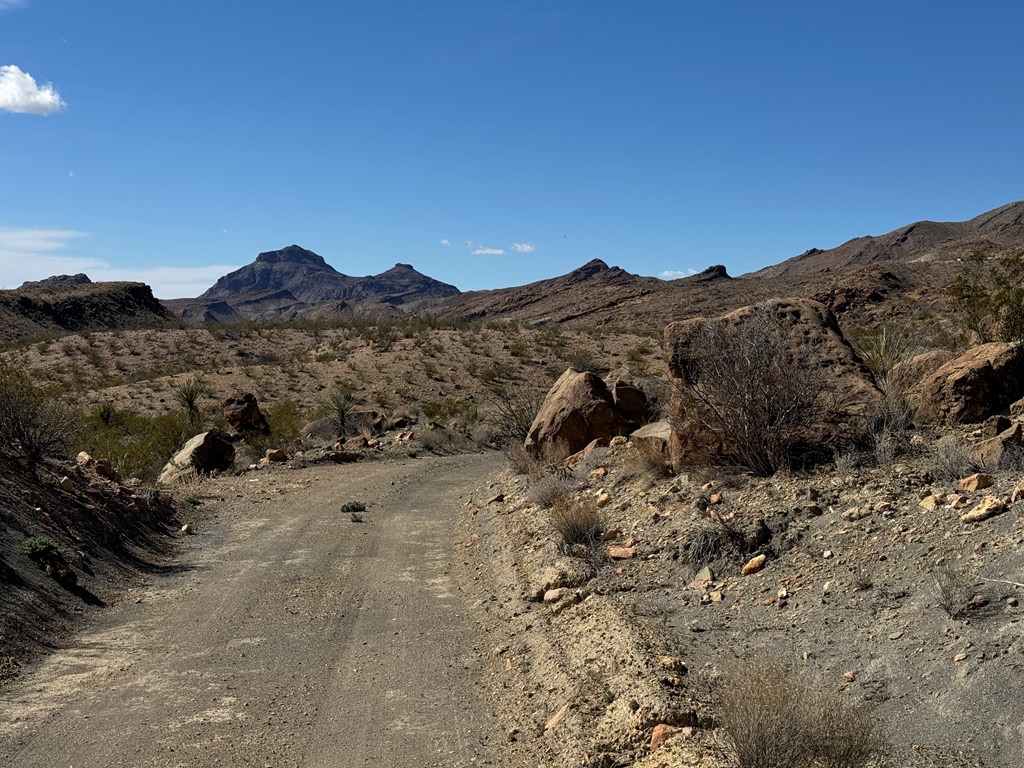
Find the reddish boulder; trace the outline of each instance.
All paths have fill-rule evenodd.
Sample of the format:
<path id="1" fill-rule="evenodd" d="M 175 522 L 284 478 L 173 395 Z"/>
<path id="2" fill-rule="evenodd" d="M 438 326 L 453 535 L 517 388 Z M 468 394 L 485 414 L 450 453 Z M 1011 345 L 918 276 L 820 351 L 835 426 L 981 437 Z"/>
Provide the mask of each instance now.
<path id="1" fill-rule="evenodd" d="M 229 435 L 220 430 L 215 429 L 195 436 L 189 440 L 181 450 L 165 465 L 158 479 L 159 484 L 168 484 L 194 474 L 205 474 L 218 470 L 222 471 L 230 468 L 234 460 L 235 450 Z"/>
<path id="2" fill-rule="evenodd" d="M 226 420 L 230 427 L 240 432 L 255 432 L 266 435 L 270 433 L 270 429 L 265 417 L 260 410 L 255 396 L 251 393 L 239 393 L 225 400 L 223 411 Z"/>
<path id="3" fill-rule="evenodd" d="M 1024 344 L 993 342 L 972 348 L 939 368 L 922 383 L 918 409 L 925 418 L 944 424 L 979 423 L 993 415 L 1007 412 L 1012 404 L 1024 395 Z"/>

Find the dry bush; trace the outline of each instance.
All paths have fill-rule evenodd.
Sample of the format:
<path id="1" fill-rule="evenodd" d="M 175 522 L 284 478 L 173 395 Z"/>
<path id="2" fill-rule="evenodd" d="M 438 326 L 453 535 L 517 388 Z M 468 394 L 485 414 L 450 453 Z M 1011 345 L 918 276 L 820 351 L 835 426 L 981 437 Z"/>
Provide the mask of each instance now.
<path id="1" fill-rule="evenodd" d="M 791 666 L 771 658 L 747 662 L 736 660 L 728 662 L 714 688 L 717 718 L 725 736 L 725 749 L 734 764 L 740 768 L 861 768 L 881 754 L 884 744 L 879 722 L 867 706 L 846 704 L 836 693 L 826 694 L 815 689 L 806 677 Z"/>
<path id="2" fill-rule="evenodd" d="M 653 479 L 665 479 L 673 476 L 674 472 L 670 462 L 656 440 L 644 439 L 633 442 L 633 448 L 628 455 L 630 463 L 642 474 Z"/>
<path id="3" fill-rule="evenodd" d="M 724 558 L 737 556 L 744 551 L 742 535 L 718 517 L 703 520 L 687 535 L 682 544 L 681 555 L 684 560 L 696 569 L 711 565 Z"/>
<path id="4" fill-rule="evenodd" d="M 545 472 L 545 463 L 530 453 L 521 442 L 515 442 L 507 449 L 506 454 L 509 468 L 516 474 L 532 478 L 540 478 Z"/>
<path id="5" fill-rule="evenodd" d="M 510 444 L 521 443 L 525 440 L 534 419 L 544 399 L 544 394 L 523 388 L 492 386 L 488 398 L 489 418 L 504 441 Z"/>
<path id="6" fill-rule="evenodd" d="M 981 469 L 974 460 L 969 446 L 957 438 L 939 443 L 933 451 L 931 469 L 932 474 L 939 480 L 955 480 L 966 476 Z"/>
<path id="7" fill-rule="evenodd" d="M 934 573 L 936 584 L 936 594 L 939 607 L 951 618 L 960 618 L 966 613 L 969 601 L 974 595 L 973 585 L 968 575 L 964 570 L 949 562 L 945 562 L 937 568 Z"/>
<path id="8" fill-rule="evenodd" d="M 825 378 L 808 345 L 791 343 L 791 330 L 767 307 L 758 307 L 740 323 L 708 322 L 688 347 L 688 359 L 677 361 L 687 386 L 677 392 L 686 404 L 686 423 L 672 425 L 679 432 L 695 431 L 704 436 L 693 448 L 711 463 L 733 464 L 765 477 L 809 459 L 802 444 L 807 425 L 831 422 L 835 414 Z"/>
<path id="9" fill-rule="evenodd" d="M 575 484 L 569 476 L 559 472 L 544 475 L 530 485 L 526 494 L 528 501 L 546 509 L 567 501 L 575 489 Z"/>
<path id="10" fill-rule="evenodd" d="M 602 528 L 601 513 L 592 499 L 579 499 L 575 500 L 563 499 L 551 507 L 550 516 L 551 523 L 560 538 L 559 549 L 570 554 L 574 545 L 580 545 L 592 549 L 599 541 Z"/>

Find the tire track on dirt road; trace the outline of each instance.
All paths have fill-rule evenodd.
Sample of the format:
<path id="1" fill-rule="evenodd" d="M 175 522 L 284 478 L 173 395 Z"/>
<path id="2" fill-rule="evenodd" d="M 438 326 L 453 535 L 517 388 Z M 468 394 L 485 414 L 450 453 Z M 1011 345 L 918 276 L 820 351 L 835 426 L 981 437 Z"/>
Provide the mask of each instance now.
<path id="1" fill-rule="evenodd" d="M 502 464 L 502 456 L 490 454 L 272 471 L 208 481 L 203 490 L 221 497 L 171 573 L 154 579 L 0 695 L 0 765 L 33 768 L 236 766 L 311 767 L 500 765 L 502 731 L 479 686 L 484 657 L 477 629 L 466 613 L 452 569 L 457 511 L 483 479 Z M 352 498 L 368 503 L 366 522 L 356 525 L 340 512 L 341 503 Z"/>

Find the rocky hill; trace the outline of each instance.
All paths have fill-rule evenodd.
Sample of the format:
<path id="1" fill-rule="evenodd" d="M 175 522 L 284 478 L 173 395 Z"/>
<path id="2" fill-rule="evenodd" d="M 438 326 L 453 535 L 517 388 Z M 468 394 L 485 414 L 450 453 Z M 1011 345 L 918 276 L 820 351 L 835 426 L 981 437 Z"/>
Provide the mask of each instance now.
<path id="1" fill-rule="evenodd" d="M 895 262 L 924 263 L 955 260 L 979 251 L 991 257 L 1002 257 L 1024 250 L 1024 200 L 1002 206 L 963 222 L 942 222 L 920 221 L 876 237 L 870 236 L 855 238 L 835 248 L 824 250 L 813 248 L 798 256 L 755 273 L 763 277 L 815 273 L 832 273 L 865 266 Z"/>
<path id="2" fill-rule="evenodd" d="M 376 318 L 397 316 L 406 311 L 418 309 L 440 298 L 458 295 L 458 288 L 423 275 L 408 264 L 400 263 L 378 275 L 355 277 L 343 274 L 328 264 L 321 255 L 292 244 L 282 250 L 260 253 L 254 262 L 222 277 L 197 299 L 181 299 L 164 302 L 169 308 L 188 322 L 230 323 L 243 321 L 280 322 L 302 318 L 367 316 Z"/>
<path id="3" fill-rule="evenodd" d="M 139 329 L 170 326 L 178 322 L 174 315 L 156 300 L 149 286 L 141 283 L 117 282 L 95 283 L 80 281 L 77 276 L 67 281 L 53 278 L 35 283 L 28 283 L 15 290 L 0 291 L 0 342 L 7 342 L 22 338 L 59 335 L 64 333 L 89 330 Z"/>

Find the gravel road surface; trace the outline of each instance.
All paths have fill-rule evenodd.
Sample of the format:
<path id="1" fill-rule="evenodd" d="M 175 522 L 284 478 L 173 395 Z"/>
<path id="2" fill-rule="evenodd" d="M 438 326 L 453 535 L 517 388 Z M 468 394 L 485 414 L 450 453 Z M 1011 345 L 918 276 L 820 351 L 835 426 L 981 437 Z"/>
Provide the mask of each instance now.
<path id="1" fill-rule="evenodd" d="M 0 694 L 0 765 L 21 768 L 86 768 L 148 766 L 398 767 L 500 765 L 503 733 L 479 686 L 485 656 L 476 627 L 468 617 L 453 559 L 457 552 L 456 513 L 477 486 L 504 461 L 500 455 L 490 454 L 267 471 L 213 480 L 202 487 L 209 499 L 180 559 L 104 615 L 103 619 Z M 352 523 L 339 509 L 349 499 L 368 503 L 364 523 Z"/>

